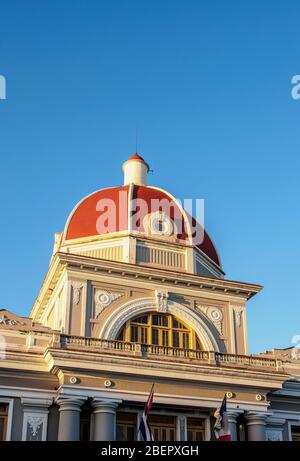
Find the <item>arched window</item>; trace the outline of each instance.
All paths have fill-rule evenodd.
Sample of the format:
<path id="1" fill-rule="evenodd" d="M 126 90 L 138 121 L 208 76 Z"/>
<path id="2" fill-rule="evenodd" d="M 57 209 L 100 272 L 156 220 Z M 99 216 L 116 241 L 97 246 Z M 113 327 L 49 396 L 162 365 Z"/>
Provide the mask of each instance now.
<path id="1" fill-rule="evenodd" d="M 117 340 L 152 345 L 167 346 L 176 348 L 191 349 L 203 349 L 200 340 L 192 329 L 172 315 L 168 314 L 162 314 L 155 312 L 151 312 L 131 319 L 124 325 L 117 336 Z"/>

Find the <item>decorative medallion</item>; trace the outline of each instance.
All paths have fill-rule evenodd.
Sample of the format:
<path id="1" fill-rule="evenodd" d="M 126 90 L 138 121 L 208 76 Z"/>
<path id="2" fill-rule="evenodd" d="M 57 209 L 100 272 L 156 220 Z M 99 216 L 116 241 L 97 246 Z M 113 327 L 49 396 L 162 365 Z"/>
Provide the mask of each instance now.
<path id="1" fill-rule="evenodd" d="M 95 318 L 96 318 L 101 314 L 103 310 L 107 307 L 114 301 L 124 295 L 122 293 L 106 291 L 107 290 L 97 289 L 94 296 L 95 302 Z"/>
<path id="2" fill-rule="evenodd" d="M 223 334 L 223 312 L 219 308 L 210 306 L 197 305 L 197 307 L 200 311 L 204 313 L 207 318 L 211 321 L 216 328 L 220 334 Z"/>
<path id="3" fill-rule="evenodd" d="M 174 224 L 170 218 L 166 213 L 161 211 L 159 211 L 146 215 L 144 225 L 144 227 L 150 234 L 158 236 L 171 236 L 174 232 Z"/>

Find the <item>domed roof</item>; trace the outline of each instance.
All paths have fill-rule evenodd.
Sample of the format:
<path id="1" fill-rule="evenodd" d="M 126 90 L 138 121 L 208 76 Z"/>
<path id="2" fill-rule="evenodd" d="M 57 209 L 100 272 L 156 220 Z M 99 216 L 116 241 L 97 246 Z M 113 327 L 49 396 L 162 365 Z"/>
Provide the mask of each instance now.
<path id="1" fill-rule="evenodd" d="M 143 237 L 147 231 L 147 217 L 151 211 L 151 215 L 160 214 L 166 215 L 172 224 L 173 232 L 173 242 L 195 246 L 221 268 L 221 262 L 214 244 L 209 236 L 193 218 L 183 209 L 178 201 L 169 193 L 159 188 L 142 185 L 126 184 L 127 185 L 99 190 L 86 197 L 78 203 L 72 212 L 67 222 L 64 232 L 63 241 L 67 241 L 108 234 L 117 235 L 121 233 L 133 233 Z M 197 241 L 191 229 L 195 232 L 202 232 L 201 244 Z"/>

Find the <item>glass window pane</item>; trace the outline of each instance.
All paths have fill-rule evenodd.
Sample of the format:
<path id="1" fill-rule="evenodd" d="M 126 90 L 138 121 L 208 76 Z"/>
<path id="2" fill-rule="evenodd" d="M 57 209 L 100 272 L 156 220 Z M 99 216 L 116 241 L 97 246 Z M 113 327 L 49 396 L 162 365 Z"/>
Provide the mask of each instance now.
<path id="1" fill-rule="evenodd" d="M 187 333 L 182 333 L 182 347 L 186 349 L 189 348 L 189 334 Z"/>
<path id="2" fill-rule="evenodd" d="M 123 327 L 122 329 L 119 333 L 117 337 L 117 340 L 120 341 L 124 341 L 124 336 L 125 330 Z"/>
<path id="3" fill-rule="evenodd" d="M 135 439 L 135 428 L 131 426 L 127 426 L 127 441 L 134 441 Z"/>
<path id="4" fill-rule="evenodd" d="M 178 323 L 177 319 L 173 318 L 172 320 L 172 324 L 173 328 L 179 328 L 179 321 Z"/>
<path id="5" fill-rule="evenodd" d="M 121 425 L 117 425 L 116 428 L 116 440 L 119 441 L 123 441 L 123 427 Z"/>
<path id="6" fill-rule="evenodd" d="M 292 426 L 291 429 L 292 437 L 292 441 L 296 441 L 300 442 L 300 426 Z"/>
<path id="7" fill-rule="evenodd" d="M 152 331 L 152 344 L 154 345 L 158 345 L 159 343 L 159 330 L 155 328 L 153 328 Z"/>
<path id="8" fill-rule="evenodd" d="M 155 325 L 159 325 L 159 316 L 157 315 L 152 315 L 152 324 Z"/>
<path id="9" fill-rule="evenodd" d="M 5 439 L 5 419 L 4 417 L 0 417 L 0 441 L 4 441 Z"/>
<path id="10" fill-rule="evenodd" d="M 163 346 L 168 346 L 169 344 L 169 334 L 168 330 L 163 330 L 162 334 Z"/>
<path id="11" fill-rule="evenodd" d="M 200 341 L 199 340 L 199 339 L 196 335 L 196 348 L 197 350 L 201 350 L 203 349 Z"/>
<path id="12" fill-rule="evenodd" d="M 179 347 L 179 333 L 175 331 L 173 331 L 173 347 Z"/>
<path id="13" fill-rule="evenodd" d="M 133 320 L 134 323 L 138 323 L 147 324 L 148 322 L 148 317 L 149 316 L 146 315 L 138 317 Z"/>
<path id="14" fill-rule="evenodd" d="M 196 433 L 196 441 L 200 442 L 203 441 L 203 433 L 198 431 Z"/>
<path id="15" fill-rule="evenodd" d="M 141 341 L 143 344 L 147 344 L 147 328 L 143 327 L 141 329 Z"/>
<path id="16" fill-rule="evenodd" d="M 168 317 L 166 316 L 161 316 L 161 326 L 168 327 Z"/>
<path id="17" fill-rule="evenodd" d="M 131 342 L 138 342 L 138 327 L 134 326 L 131 326 Z"/>

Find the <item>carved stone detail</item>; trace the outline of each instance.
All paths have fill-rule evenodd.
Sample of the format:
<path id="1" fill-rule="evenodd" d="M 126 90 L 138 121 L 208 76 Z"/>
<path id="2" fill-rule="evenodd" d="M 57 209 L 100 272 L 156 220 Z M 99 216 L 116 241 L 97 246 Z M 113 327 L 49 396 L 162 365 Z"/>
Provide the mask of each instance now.
<path id="1" fill-rule="evenodd" d="M 43 423 L 43 419 L 41 417 L 35 416 L 29 416 L 27 420 L 27 422 L 31 431 L 32 436 L 35 437 L 36 437 L 40 427 Z"/>
<path id="2" fill-rule="evenodd" d="M 102 289 L 96 289 L 95 292 L 94 298 L 95 302 L 95 318 L 96 318 L 101 314 L 103 310 L 107 307 L 114 301 L 124 295 L 122 293 L 114 292 L 107 291 Z"/>
<path id="3" fill-rule="evenodd" d="M 168 306 L 168 301 L 169 295 L 167 291 L 165 290 L 161 290 L 157 289 L 155 293 L 156 297 L 157 309 L 157 311 L 162 312 L 167 312 Z"/>
<path id="4" fill-rule="evenodd" d="M 25 323 L 17 320 L 15 319 L 11 319 L 4 314 L 0 316 L 0 325 L 8 325 L 12 326 L 19 325 L 25 325 Z"/>
<path id="5" fill-rule="evenodd" d="M 278 430 L 267 430 L 266 433 L 266 440 L 269 441 L 282 441 L 282 431 Z"/>
<path id="6" fill-rule="evenodd" d="M 207 318 L 212 322 L 220 334 L 223 334 L 223 314 L 222 310 L 216 307 L 212 306 L 197 305 L 198 310 L 199 310 L 204 313 Z"/>
<path id="7" fill-rule="evenodd" d="M 83 282 L 77 281 L 73 281 L 72 284 L 72 305 L 75 306 L 79 305 L 81 299 L 81 295 L 82 289 L 84 285 Z"/>
<path id="8" fill-rule="evenodd" d="M 239 329 L 242 325 L 242 321 L 243 317 L 244 307 L 242 306 L 233 306 L 234 314 L 235 314 L 236 324 Z"/>

